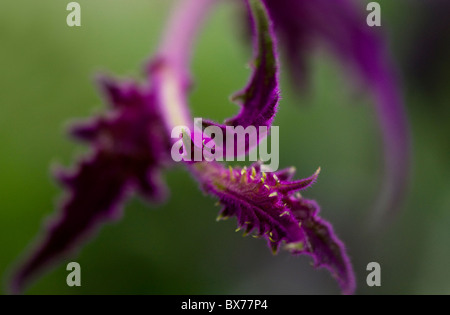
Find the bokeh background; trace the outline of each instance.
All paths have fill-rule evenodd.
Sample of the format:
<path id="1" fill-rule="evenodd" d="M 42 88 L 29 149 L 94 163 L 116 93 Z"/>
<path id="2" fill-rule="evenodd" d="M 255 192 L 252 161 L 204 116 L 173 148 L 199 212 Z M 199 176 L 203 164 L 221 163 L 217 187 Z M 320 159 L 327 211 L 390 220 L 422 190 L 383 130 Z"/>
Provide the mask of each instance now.
<path id="1" fill-rule="evenodd" d="M 358 277 L 358 294 L 450 294 L 450 154 L 449 131 L 450 34 L 448 1 L 404 1 L 382 1 L 382 22 L 387 28 L 394 57 L 400 70 L 413 139 L 413 168 L 409 196 L 397 220 L 382 231 L 368 233 L 370 214 L 381 183 L 382 149 L 373 104 L 366 94 L 353 88 L 340 64 L 329 54 L 318 51 L 311 56 L 311 88 L 299 94 L 289 80 L 285 62 L 282 79 L 282 100 L 275 124 L 280 126 L 280 163 L 282 167 L 296 165 L 299 178 L 309 175 L 320 165 L 322 170 L 318 183 L 303 194 L 320 202 L 323 217 L 332 222 L 338 234 L 346 243 Z M 79 0 L 82 10 L 82 27 L 69 28 L 66 23 L 68 1 L 44 0 L 37 1 L 3 0 L 0 4 L 0 276 L 4 287 L 11 269 L 41 229 L 42 224 L 53 212 L 63 193 L 50 175 L 50 166 L 57 164 L 70 166 L 76 158 L 88 152 L 85 147 L 70 140 L 65 133 L 69 121 L 102 112 L 105 108 L 93 82 L 94 75 L 100 70 L 123 77 L 140 77 L 143 64 L 156 47 L 173 1 L 139 0 Z M 307 256 L 293 257 L 283 252 L 273 257 L 263 241 L 235 233 L 235 219 L 217 223 L 215 201 L 201 193 L 196 183 L 183 168 L 179 167 L 165 173 L 171 196 L 164 205 L 154 206 L 134 197 L 127 202 L 122 221 L 107 225 L 79 252 L 33 282 L 26 294 L 339 294 L 338 286 L 326 270 L 313 270 Z M 190 98 L 193 115 L 220 120 L 235 114 L 238 108 L 229 101 L 229 95 L 243 87 L 250 73 L 247 66 L 252 53 L 242 31 L 240 7 L 233 1 L 225 1 L 213 12 L 199 39 L 193 61 L 194 88 Z M 82 271 L 82 287 L 71 288 L 66 285 L 66 264 L 70 261 L 80 262 Z M 382 270 L 382 286 L 371 288 L 366 285 L 366 265 L 372 261 L 380 262 Z"/>

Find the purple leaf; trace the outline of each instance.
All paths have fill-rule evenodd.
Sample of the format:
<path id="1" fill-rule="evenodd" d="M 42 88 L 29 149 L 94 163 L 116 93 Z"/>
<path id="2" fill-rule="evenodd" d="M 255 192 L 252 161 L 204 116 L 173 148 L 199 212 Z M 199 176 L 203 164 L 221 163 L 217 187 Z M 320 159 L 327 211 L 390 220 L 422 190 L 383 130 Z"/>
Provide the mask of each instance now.
<path id="1" fill-rule="evenodd" d="M 309 200 L 302 198 L 291 198 L 287 203 L 292 210 L 293 214 L 301 223 L 301 227 L 306 237 L 305 246 L 303 250 L 298 250 L 294 247 L 286 246 L 294 253 L 311 255 L 315 262 L 315 267 L 323 267 L 329 270 L 332 275 L 338 282 L 341 288 L 343 294 L 353 294 L 355 290 L 356 286 L 353 268 L 347 255 L 345 247 L 341 240 L 338 239 L 334 232 L 332 227 L 329 223 L 318 216 L 319 211 L 319 207 L 315 201 Z"/>
<path id="2" fill-rule="evenodd" d="M 290 68 L 299 83 L 304 83 L 307 74 L 306 63 L 306 57 L 317 43 L 323 43 L 328 48 L 368 86 L 376 104 L 377 113 L 385 149 L 385 161 L 386 167 L 384 183 L 378 205 L 378 215 L 384 216 L 391 210 L 397 210 L 405 195 L 410 165 L 410 139 L 406 115 L 402 97 L 384 37 L 374 28 L 369 27 L 366 22 L 366 13 L 357 5 L 356 1 L 346 0 L 316 0 L 312 1 L 304 0 L 264 0 L 269 12 L 274 22 L 274 28 L 290 62 Z"/>
<path id="3" fill-rule="evenodd" d="M 78 138 L 88 142 L 93 146 L 93 156 L 80 162 L 76 170 L 71 173 L 59 170 L 54 174 L 68 190 L 68 195 L 62 205 L 59 213 L 46 228 L 42 239 L 17 271 L 13 280 L 13 292 L 21 292 L 30 279 L 50 264 L 72 252 L 83 241 L 107 221 L 118 219 L 122 213 L 121 206 L 127 194 L 133 190 L 137 190 L 150 200 L 157 201 L 163 199 L 165 190 L 159 179 L 160 169 L 168 158 L 167 153 L 170 146 L 154 103 L 153 93 L 137 86 L 133 83 L 119 84 L 103 77 L 101 84 L 112 107 L 108 117 L 102 118 L 72 128 L 72 134 Z"/>
<path id="4" fill-rule="evenodd" d="M 254 59 L 252 64 L 253 72 L 247 87 L 233 96 L 233 100 L 242 106 L 238 115 L 230 119 L 226 120 L 225 124 L 220 124 L 210 121 L 203 121 L 203 127 L 214 125 L 221 128 L 224 136 L 224 144 L 228 137 L 234 137 L 235 135 L 227 130 L 226 126 L 241 126 L 244 128 L 251 126 L 255 127 L 254 131 L 257 140 L 253 143 L 247 139 L 245 144 L 239 144 L 235 141 L 234 157 L 239 152 L 246 153 L 257 145 L 267 134 L 262 134 L 258 131 L 260 126 L 270 127 L 275 116 L 277 110 L 279 99 L 279 83 L 278 74 L 279 70 L 275 36 L 272 29 L 272 23 L 264 5 L 261 1 L 256 0 L 252 0 L 248 2 L 251 13 L 251 19 L 253 27 L 254 55 Z M 242 151 L 237 150 L 237 145 L 245 147 Z M 223 150 L 224 154 L 228 154 L 224 145 Z"/>
<path id="5" fill-rule="evenodd" d="M 335 234 L 330 224 L 325 221 L 318 216 L 319 208 L 315 202 L 303 198 L 298 192 L 313 183 L 317 178 L 318 172 L 306 179 L 292 182 L 284 177 L 280 179 L 276 173 L 266 173 L 262 171 L 258 163 L 249 168 L 225 169 L 221 164 L 201 162 L 190 166 L 206 192 L 218 197 L 223 208 L 220 213 L 218 219 L 237 217 L 238 230 L 243 229 L 245 234 L 253 233 L 255 237 L 264 238 L 275 254 L 283 243 L 285 248 L 294 254 L 306 254 L 313 257 L 317 267 L 326 267 L 337 280 L 344 294 L 353 294 L 355 287 L 354 272 L 344 246 Z M 280 175 L 293 173 L 292 168 L 285 171 L 278 171 Z"/>

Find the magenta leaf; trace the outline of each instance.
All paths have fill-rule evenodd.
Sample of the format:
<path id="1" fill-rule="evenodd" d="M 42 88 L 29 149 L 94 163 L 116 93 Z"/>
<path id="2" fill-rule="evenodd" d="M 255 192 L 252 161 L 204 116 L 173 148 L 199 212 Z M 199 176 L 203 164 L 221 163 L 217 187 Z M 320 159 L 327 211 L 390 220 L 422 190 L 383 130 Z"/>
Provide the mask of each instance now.
<path id="1" fill-rule="evenodd" d="M 268 133 L 261 134 L 259 130 L 260 126 L 270 127 L 275 116 L 279 101 L 279 80 L 278 76 L 279 70 L 278 60 L 276 48 L 276 40 L 272 28 L 272 23 L 264 5 L 261 1 L 255 0 L 248 1 L 251 13 L 251 17 L 253 28 L 254 54 L 254 59 L 252 64 L 253 72 L 247 87 L 234 95 L 233 100 L 237 102 L 241 107 L 239 114 L 231 119 L 226 120 L 225 124 L 220 124 L 206 120 L 202 122 L 204 127 L 213 125 L 221 128 L 224 136 L 224 144 L 228 137 L 236 136 L 225 127 L 230 126 L 241 126 L 244 128 L 251 126 L 255 127 L 254 132 L 256 135 L 257 140 L 253 143 L 247 139 L 245 144 L 236 144 L 234 151 L 235 156 L 240 152 L 246 153 L 257 145 Z M 236 147 L 238 145 L 244 146 L 243 151 L 238 151 Z M 223 150 L 226 155 L 225 144 Z"/>
<path id="2" fill-rule="evenodd" d="M 338 239 L 329 223 L 318 217 L 319 207 L 315 202 L 303 198 L 298 191 L 306 188 L 314 182 L 317 178 L 319 171 L 307 179 L 296 181 L 288 180 L 284 175 L 293 173 L 292 168 L 278 173 L 283 176 L 278 177 L 277 173 L 267 173 L 262 171 L 259 163 L 254 164 L 251 168 L 233 168 L 225 169 L 221 164 L 201 162 L 191 166 L 206 192 L 218 197 L 222 207 L 218 219 L 237 217 L 238 230 L 243 229 L 245 234 L 250 234 L 265 239 L 272 250 L 275 254 L 282 245 L 293 254 L 306 254 L 313 257 L 316 267 L 323 267 L 329 270 L 337 280 L 344 294 L 353 294 L 355 287 L 354 272 L 343 243 Z"/>
<path id="3" fill-rule="evenodd" d="M 152 92 L 139 87 L 133 83 L 125 83 L 121 85 L 103 77 L 101 84 L 112 107 L 108 117 L 97 119 L 93 121 L 75 126 L 71 131 L 74 136 L 90 143 L 93 149 L 92 156 L 81 161 L 73 172 L 58 170 L 55 175 L 69 192 L 62 205 L 61 210 L 44 230 L 43 237 L 15 274 L 12 288 L 14 292 L 21 292 L 30 279 L 50 264 L 75 250 L 77 246 L 106 222 L 117 219 L 122 215 L 121 204 L 128 193 L 137 190 L 150 200 L 157 201 L 163 199 L 165 190 L 160 180 L 160 169 L 169 157 L 165 156 L 170 145 L 162 126 Z"/>

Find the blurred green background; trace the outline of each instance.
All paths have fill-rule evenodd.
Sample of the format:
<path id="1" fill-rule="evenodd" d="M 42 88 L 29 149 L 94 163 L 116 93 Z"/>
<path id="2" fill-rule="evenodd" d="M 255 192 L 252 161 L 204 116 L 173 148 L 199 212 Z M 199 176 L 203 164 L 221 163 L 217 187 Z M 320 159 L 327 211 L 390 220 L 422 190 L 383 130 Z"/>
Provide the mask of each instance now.
<path id="1" fill-rule="evenodd" d="M 311 90 L 299 96 L 289 81 L 285 62 L 282 80 L 282 100 L 275 124 L 280 126 L 280 167 L 296 166 L 299 178 L 309 175 L 320 165 L 322 170 L 318 183 L 303 194 L 321 204 L 323 217 L 332 222 L 338 234 L 347 245 L 358 279 L 358 294 L 450 294 L 450 175 L 449 116 L 449 54 L 433 59 L 426 78 L 417 73 L 410 57 L 424 47 L 419 40 L 433 36 L 449 45 L 443 33 L 426 33 L 424 11 L 415 1 L 399 1 L 382 1 L 382 21 L 388 28 L 393 52 L 401 72 L 413 139 L 413 171 L 408 199 L 396 222 L 378 233 L 367 233 L 368 220 L 381 183 L 382 149 L 372 101 L 352 87 L 339 63 L 326 53 L 316 52 L 311 58 Z M 46 218 L 53 214 L 62 192 L 50 175 L 50 165 L 60 164 L 68 166 L 87 151 L 85 147 L 70 140 L 66 135 L 66 126 L 71 120 L 102 112 L 105 108 L 93 82 L 93 76 L 100 70 L 123 77 L 140 77 L 143 64 L 156 48 L 172 1 L 142 0 L 79 0 L 82 10 L 82 26 L 71 28 L 66 25 L 66 6 L 69 1 L 43 0 L 37 1 L 3 0 L 0 5 L 0 274 L 4 287 L 12 267 L 39 232 Z M 202 194 L 196 183 L 183 168 L 179 167 L 165 173 L 171 196 L 165 204 L 156 207 L 133 197 L 126 205 L 123 220 L 106 225 L 80 252 L 49 271 L 31 285 L 27 294 L 331 294 L 340 293 L 337 285 L 326 270 L 313 270 L 307 256 L 294 257 L 282 252 L 276 256 L 271 255 L 264 242 L 235 233 L 235 220 L 215 222 L 218 210 L 213 199 Z M 251 53 L 241 28 L 239 7 L 232 1 L 223 1 L 210 17 L 197 45 L 193 61 L 194 88 L 190 100 L 193 115 L 221 120 L 236 113 L 238 108 L 229 101 L 229 95 L 243 87 L 249 75 L 248 63 Z M 382 287 L 369 288 L 366 284 L 366 265 L 372 261 L 380 262 L 382 270 Z M 66 264 L 70 261 L 80 262 L 82 272 L 82 286 L 71 288 L 66 285 Z"/>

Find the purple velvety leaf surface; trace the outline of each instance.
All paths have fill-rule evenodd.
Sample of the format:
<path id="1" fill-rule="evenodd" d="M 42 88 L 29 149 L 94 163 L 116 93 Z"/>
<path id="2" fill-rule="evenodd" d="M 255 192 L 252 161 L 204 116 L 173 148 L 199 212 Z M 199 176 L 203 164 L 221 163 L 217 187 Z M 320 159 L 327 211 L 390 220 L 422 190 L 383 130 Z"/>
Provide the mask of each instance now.
<path id="1" fill-rule="evenodd" d="M 316 202 L 303 198 L 297 191 L 305 189 L 315 182 L 319 173 L 317 172 L 308 178 L 296 181 L 290 180 L 294 173 L 292 168 L 273 173 L 266 173 L 262 171 L 259 163 L 254 164 L 251 168 L 233 168 L 225 169 L 221 164 L 201 162 L 190 166 L 206 192 L 219 198 L 219 202 L 223 206 L 218 219 L 225 219 L 231 217 L 237 217 L 238 229 L 243 229 L 245 234 L 253 233 L 255 237 L 264 238 L 275 254 L 284 243 L 284 248 L 294 254 L 306 254 L 313 257 L 316 267 L 323 267 L 329 270 L 337 280 L 344 294 L 352 294 L 355 289 L 355 283 L 354 272 L 344 245 L 335 234 L 330 224 L 318 216 L 319 208 Z"/>
<path id="2" fill-rule="evenodd" d="M 160 183 L 159 172 L 165 161 L 170 143 L 165 137 L 166 133 L 163 129 L 154 101 L 153 94 L 150 89 L 142 88 L 131 82 L 120 84 L 102 77 L 101 84 L 112 107 L 108 117 L 102 117 L 87 123 L 77 125 L 71 130 L 74 136 L 91 144 L 93 148 L 92 156 L 83 160 L 73 172 L 57 170 L 55 175 L 67 188 L 68 194 L 62 204 L 60 213 L 47 226 L 43 233 L 42 240 L 35 246 L 30 255 L 20 267 L 14 277 L 12 290 L 17 293 L 22 291 L 25 284 L 40 271 L 56 260 L 70 253 L 104 222 L 117 219 L 121 216 L 121 204 L 127 193 L 137 190 L 150 200 L 161 200 L 164 196 L 164 186 Z"/>
<path id="3" fill-rule="evenodd" d="M 224 144 L 226 141 L 227 137 L 234 137 L 234 134 L 229 132 L 225 126 L 241 126 L 244 128 L 251 126 L 256 127 L 256 141 L 252 144 L 247 138 L 245 144 L 239 144 L 235 141 L 234 157 L 239 152 L 246 153 L 257 145 L 267 134 L 260 134 L 258 127 L 263 126 L 270 127 L 277 111 L 279 100 L 279 69 L 278 58 L 276 48 L 277 46 L 272 27 L 272 23 L 262 2 L 254 1 L 249 4 L 252 13 L 250 16 L 252 26 L 254 59 L 251 65 L 253 70 L 249 83 L 244 89 L 233 96 L 233 100 L 237 102 L 241 107 L 239 114 L 232 118 L 226 120 L 225 124 L 219 124 L 208 120 L 203 121 L 203 126 L 208 126 L 213 125 L 221 128 L 224 136 Z M 242 151 L 237 150 L 238 145 L 243 147 Z M 224 145 L 223 150 L 224 154 L 228 154 Z"/>

